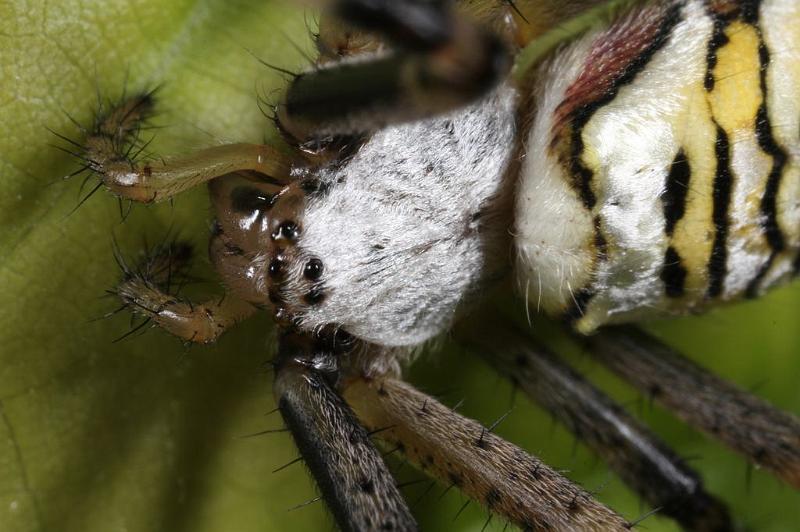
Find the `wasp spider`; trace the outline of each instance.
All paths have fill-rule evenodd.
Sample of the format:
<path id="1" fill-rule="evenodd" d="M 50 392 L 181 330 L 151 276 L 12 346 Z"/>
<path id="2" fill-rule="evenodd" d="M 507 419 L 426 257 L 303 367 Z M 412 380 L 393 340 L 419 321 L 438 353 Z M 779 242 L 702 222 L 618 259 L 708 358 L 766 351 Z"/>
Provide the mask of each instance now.
<path id="1" fill-rule="evenodd" d="M 525 530 L 626 530 L 633 524 L 532 455 L 402 381 L 402 365 L 418 347 L 448 332 L 467 349 L 480 353 L 591 447 L 646 501 L 690 530 L 729 530 L 734 525 L 725 505 L 704 490 L 700 477 L 650 431 L 515 324 L 492 302 L 511 285 L 529 306 L 561 321 L 594 357 L 680 417 L 796 487 L 800 487 L 800 424 L 797 419 L 726 383 L 630 324 L 654 317 L 699 312 L 724 302 L 755 296 L 799 273 L 800 261 L 800 5 L 796 0 L 514 1 L 331 0 L 323 3 L 316 64 L 292 79 L 274 114 L 287 146 L 237 144 L 212 147 L 184 158 L 138 161 L 127 149 L 154 104 L 150 93 L 129 98 L 99 118 L 85 142 L 85 161 L 114 195 L 141 202 L 161 201 L 207 181 L 217 215 L 209 252 L 226 288 L 226 296 L 195 304 L 172 295 L 162 287 L 186 258 L 179 248 L 158 254 L 122 281 L 117 293 L 130 308 L 186 341 L 207 343 L 259 310 L 271 312 L 280 331 L 274 390 L 281 412 L 338 525 L 345 530 L 414 530 L 418 526 L 369 436 L 387 441 L 419 468 Z"/>

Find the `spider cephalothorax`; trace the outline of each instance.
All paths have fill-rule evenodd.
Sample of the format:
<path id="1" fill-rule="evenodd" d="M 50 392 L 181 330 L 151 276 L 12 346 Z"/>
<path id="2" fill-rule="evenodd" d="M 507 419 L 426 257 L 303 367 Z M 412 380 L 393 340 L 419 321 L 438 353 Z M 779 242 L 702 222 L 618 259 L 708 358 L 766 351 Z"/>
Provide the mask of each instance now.
<path id="1" fill-rule="evenodd" d="M 460 308 L 492 277 L 498 278 L 507 267 L 510 196 L 508 170 L 514 147 L 515 98 L 512 91 L 504 87 L 466 110 L 425 123 L 388 127 L 362 143 L 355 153 L 317 167 L 298 170 L 299 178 L 268 197 L 266 191 L 221 182 L 211 185 L 218 211 L 221 234 L 253 261 L 239 267 L 261 269 L 260 293 L 266 292 L 280 318 L 288 318 L 307 331 L 334 324 L 368 342 L 391 347 L 417 345 L 448 328 Z M 233 268 L 229 285 L 235 285 L 244 273 Z M 406 148 L 412 138 L 418 149 Z M 452 180 L 455 173 L 465 176 L 463 180 Z"/>
<path id="2" fill-rule="evenodd" d="M 800 42 L 800 7 L 794 0 L 726 1 L 677 0 L 630 3 L 466 1 L 456 4 L 416 0 L 340 0 L 328 2 L 318 65 L 293 78 L 275 114 L 289 148 L 244 144 L 212 147 L 192 157 L 164 162 L 129 162 L 124 147 L 151 103 L 149 96 L 130 99 L 100 119 L 86 146 L 86 160 L 115 194 L 152 202 L 208 180 L 217 216 L 210 254 L 228 291 L 224 298 L 193 306 L 160 291 L 160 261 L 125 279 L 118 293 L 157 323 L 189 341 L 208 342 L 258 309 L 271 308 L 280 330 L 275 392 L 284 418 L 342 529 L 413 530 L 415 523 L 360 423 L 403 451 L 412 462 L 527 530 L 625 530 L 632 525 L 537 459 L 397 379 L 400 355 L 449 329 L 466 346 L 481 353 L 603 456 L 633 489 L 689 530 L 729 530 L 733 526 L 724 505 L 704 490 L 700 476 L 622 408 L 489 307 L 467 315 L 513 269 L 522 295 L 582 333 L 652 315 L 693 312 L 720 302 L 757 294 L 800 271 L 800 137 L 800 58 L 787 52 Z M 608 329 L 580 341 L 603 363 L 690 422 L 796 487 L 800 486 L 800 421 L 704 371 L 650 336 L 632 328 Z M 564 22 L 569 30 L 557 40 L 542 29 Z M 508 73 L 511 55 L 526 44 L 514 75 Z M 594 5 L 596 18 L 570 18 Z"/>

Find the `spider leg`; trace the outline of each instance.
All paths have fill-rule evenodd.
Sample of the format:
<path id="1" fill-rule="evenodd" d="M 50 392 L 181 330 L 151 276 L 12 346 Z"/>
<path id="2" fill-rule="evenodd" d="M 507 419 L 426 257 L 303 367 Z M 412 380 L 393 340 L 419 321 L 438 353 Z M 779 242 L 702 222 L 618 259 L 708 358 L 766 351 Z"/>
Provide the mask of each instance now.
<path id="1" fill-rule="evenodd" d="M 705 491 L 699 475 L 685 464 L 669 447 L 616 403 L 544 347 L 539 345 L 512 325 L 497 319 L 482 318 L 482 327 L 463 327 L 465 343 L 482 356 L 528 395 L 556 417 L 572 432 L 604 460 L 625 482 L 651 505 L 680 523 L 687 531 L 725 531 L 734 529 L 728 511 L 723 503 Z M 493 330 L 493 335 L 480 334 L 476 331 Z"/>
<path id="2" fill-rule="evenodd" d="M 271 146 L 255 144 L 233 144 L 210 147 L 187 156 L 168 160 L 139 160 L 138 155 L 145 150 L 146 144 L 137 148 L 141 126 L 151 115 L 154 103 L 153 91 L 131 97 L 119 103 L 97 119 L 94 126 L 87 136 L 82 154 L 75 154 L 87 168 L 97 174 L 105 186 L 112 192 L 122 198 L 145 203 L 163 200 L 222 175 L 244 170 L 250 170 L 279 179 L 286 180 L 292 163 L 291 159 Z"/>
<path id="3" fill-rule="evenodd" d="M 355 134 L 380 128 L 389 124 L 422 118 L 462 106 L 484 94 L 506 74 L 511 65 L 510 51 L 502 39 L 455 11 L 449 2 L 418 0 L 331 0 L 324 3 L 328 13 L 361 30 L 378 34 L 392 45 L 393 51 L 383 52 L 353 61 L 343 61 L 318 67 L 294 77 L 278 110 L 278 116 L 282 129 L 301 142 L 329 136 Z"/>
<path id="4" fill-rule="evenodd" d="M 191 255 L 191 248 L 186 245 L 171 244 L 158 250 L 135 269 L 128 269 L 123 260 L 119 261 L 124 271 L 124 278 L 113 292 L 122 300 L 123 304 L 136 313 L 144 316 L 160 327 L 188 342 L 201 343 L 209 343 L 215 341 L 223 332 L 254 314 L 256 309 L 253 305 L 228 294 L 200 303 L 193 303 L 178 297 L 170 292 L 171 285 L 179 279 L 181 270 Z"/>
<path id="5" fill-rule="evenodd" d="M 344 396 L 358 417 L 370 430 L 383 429 L 375 436 L 399 447 L 409 459 L 428 474 L 460 489 L 471 498 L 484 504 L 490 511 L 501 515 L 525 530 L 586 530 L 619 531 L 628 529 L 631 523 L 593 499 L 591 495 L 525 451 L 502 439 L 478 423 L 464 417 L 406 383 L 392 377 L 358 378 L 344 384 Z"/>
<path id="6" fill-rule="evenodd" d="M 326 349 L 320 349 L 306 338 L 283 332 L 279 342 L 279 352 L 275 376 L 274 391 L 280 412 L 339 527 L 344 531 L 388 530 L 402 532 L 416 531 L 418 527 L 383 459 L 372 443 L 366 430 L 361 426 L 348 406 L 336 392 L 330 380 L 335 371 L 336 362 Z"/>
<path id="7" fill-rule="evenodd" d="M 800 420 L 792 414 L 787 413 L 715 376 L 650 335 L 634 327 L 616 327 L 607 329 L 585 340 L 591 353 L 606 366 L 689 424 L 718 439 L 756 464 L 766 469 L 796 488 L 800 488 Z"/>

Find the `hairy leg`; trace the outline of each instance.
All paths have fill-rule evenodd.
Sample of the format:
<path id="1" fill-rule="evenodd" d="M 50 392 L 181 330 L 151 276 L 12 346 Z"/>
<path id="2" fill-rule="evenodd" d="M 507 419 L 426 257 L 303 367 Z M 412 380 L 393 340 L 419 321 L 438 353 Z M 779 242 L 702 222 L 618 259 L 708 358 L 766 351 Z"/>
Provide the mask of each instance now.
<path id="1" fill-rule="evenodd" d="M 344 531 L 390 530 L 400 532 L 416 531 L 418 527 L 380 454 L 372 443 L 367 432 L 358 422 L 348 406 L 335 391 L 329 379 L 335 379 L 336 363 L 335 356 L 324 347 L 320 349 L 311 339 L 282 332 L 275 376 L 274 391 L 281 414 L 339 527 Z"/>
<path id="2" fill-rule="evenodd" d="M 188 245 L 170 244 L 157 250 L 140 265 L 134 269 L 128 268 L 124 261 L 117 259 L 124 271 L 124 278 L 114 292 L 128 308 L 174 335 L 188 342 L 201 343 L 209 343 L 214 341 L 224 332 L 236 324 L 250 317 L 257 310 L 253 305 L 231 295 L 226 295 L 200 303 L 193 303 L 170 293 L 172 286 L 180 276 L 182 269 L 190 257 L 191 249 Z"/>
<path id="3" fill-rule="evenodd" d="M 718 439 L 756 464 L 766 469 L 796 488 L 800 488 L 800 419 L 785 412 L 713 375 L 651 336 L 634 327 L 607 328 L 585 340 L 591 353 L 606 366 L 689 424 Z"/>
<path id="4" fill-rule="evenodd" d="M 382 53 L 364 60 L 339 62 L 320 67 L 295 77 L 288 88 L 284 101 L 277 107 L 281 128 L 300 142 L 332 136 L 364 133 L 393 123 L 422 118 L 462 106 L 482 95 L 492 87 L 507 73 L 511 64 L 510 53 L 502 39 L 455 11 L 448 2 L 433 2 L 422 0 L 332 0 L 324 3 L 328 13 L 350 26 L 380 35 L 392 46 L 394 52 Z M 356 36 L 355 43 L 345 40 L 345 46 L 362 46 L 363 38 Z"/>
<path id="5" fill-rule="evenodd" d="M 399 447 L 411 461 L 427 473 L 445 483 L 456 486 L 472 499 L 481 502 L 492 512 L 499 514 L 525 530 L 573 530 L 620 531 L 629 529 L 629 523 L 611 510 L 594 500 L 591 495 L 525 451 L 502 439 L 476 422 L 462 416 L 404 382 L 391 378 L 359 378 L 344 384 L 344 397 L 369 430 L 383 429 L 375 436 Z"/>
<path id="6" fill-rule="evenodd" d="M 149 92 L 128 98 L 101 115 L 87 136 L 82 154 L 77 154 L 88 169 L 97 174 L 105 186 L 112 192 L 122 198 L 145 203 L 163 200 L 217 177 L 237 171 L 250 170 L 269 176 L 282 179 L 288 175 L 293 161 L 290 157 L 268 145 L 248 144 L 232 144 L 211 147 L 184 157 L 165 160 L 139 160 L 140 153 L 147 147 L 138 145 L 141 125 L 151 114 L 154 103 L 153 93 Z"/>
<path id="7" fill-rule="evenodd" d="M 634 490 L 662 514 L 672 517 L 690 531 L 722 532 L 734 529 L 727 510 L 723 503 L 706 492 L 699 475 L 685 464 L 667 445 L 613 401 L 553 354 L 507 322 L 482 316 L 480 325 L 460 327 L 462 341 L 480 355 L 554 416 L 596 453 Z"/>

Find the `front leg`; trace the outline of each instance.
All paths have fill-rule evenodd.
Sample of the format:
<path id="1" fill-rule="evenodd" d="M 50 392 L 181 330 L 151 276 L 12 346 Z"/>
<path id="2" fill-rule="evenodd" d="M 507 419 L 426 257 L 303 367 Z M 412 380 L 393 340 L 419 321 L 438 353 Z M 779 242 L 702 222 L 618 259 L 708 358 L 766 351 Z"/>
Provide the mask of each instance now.
<path id="1" fill-rule="evenodd" d="M 270 177 L 279 182 L 286 182 L 294 160 L 271 146 L 245 143 L 214 146 L 184 157 L 161 160 L 139 160 L 139 154 L 145 150 L 146 144 L 141 146 L 138 138 L 142 123 L 151 116 L 154 103 L 153 92 L 148 92 L 127 99 L 100 116 L 86 138 L 83 152 L 75 155 L 80 158 L 86 169 L 96 173 L 107 188 L 121 198 L 144 203 L 160 201 L 220 176 L 239 171 L 251 170 Z"/>
<path id="2" fill-rule="evenodd" d="M 510 51 L 501 38 L 456 12 L 449 2 L 414 0 L 332 0 L 327 3 L 328 13 L 360 29 L 379 34 L 393 46 L 394 52 L 374 55 L 367 59 L 346 60 L 317 68 L 294 78 L 278 111 L 281 127 L 299 142 L 330 136 L 356 134 L 373 130 L 395 123 L 423 118 L 463 106 L 484 94 L 507 73 L 511 65 Z"/>

